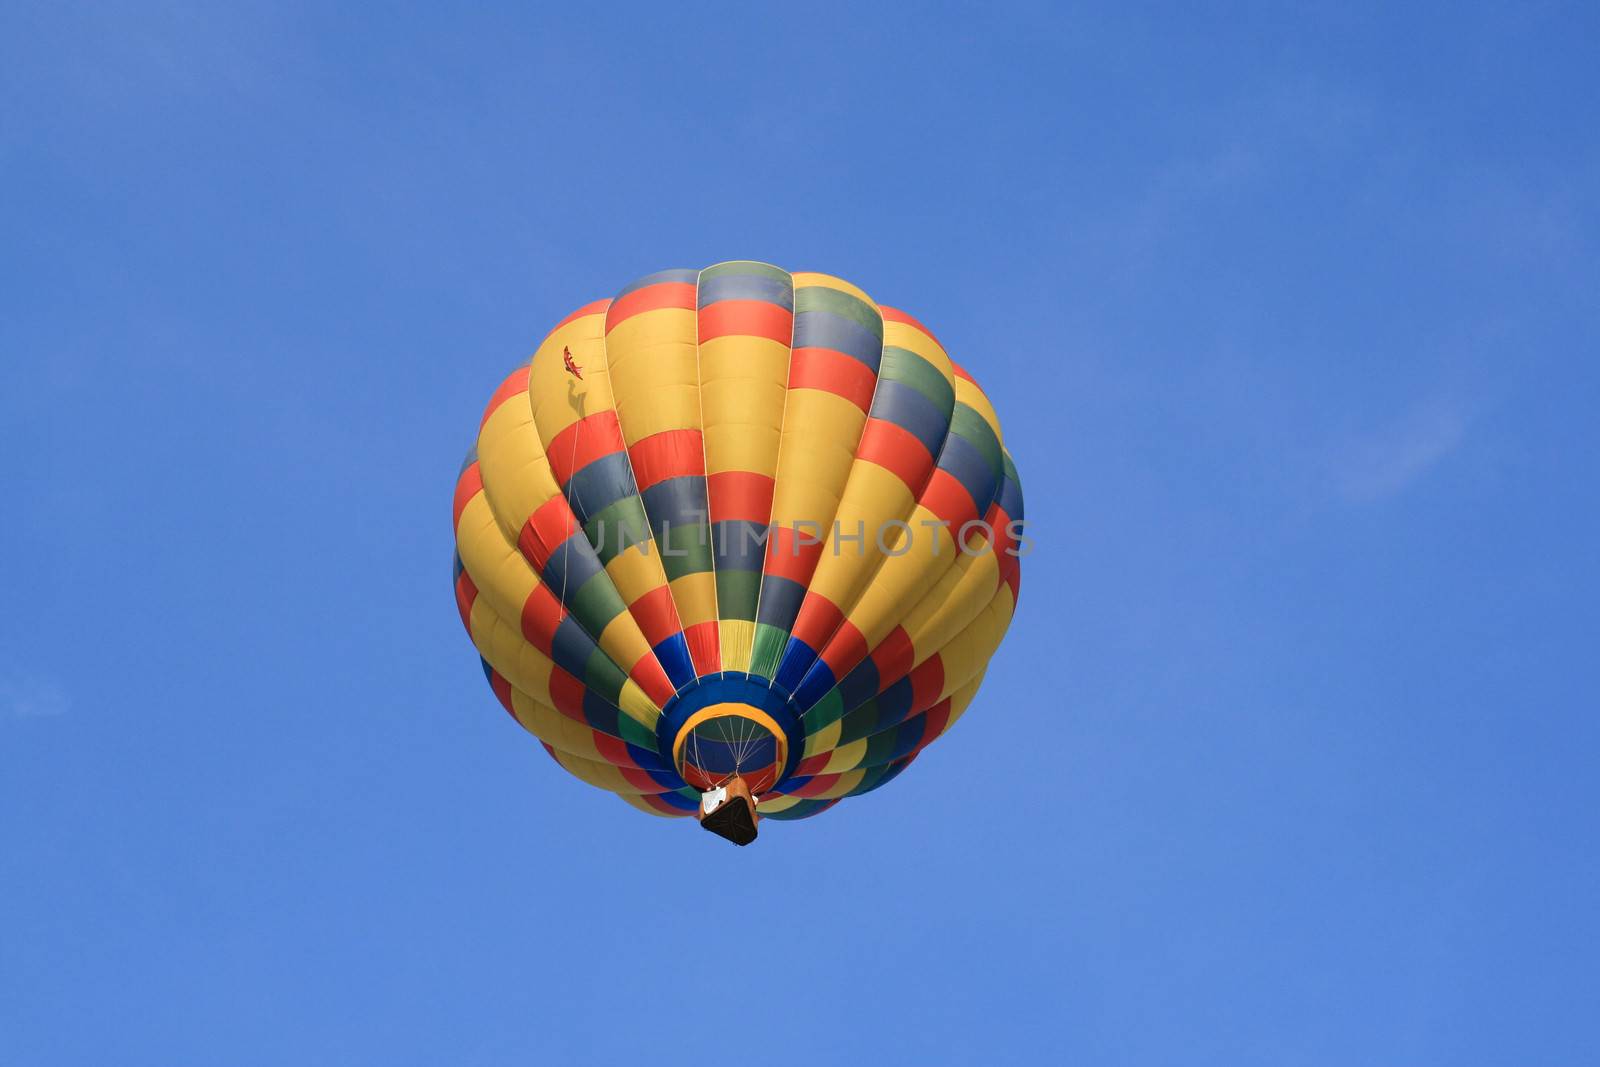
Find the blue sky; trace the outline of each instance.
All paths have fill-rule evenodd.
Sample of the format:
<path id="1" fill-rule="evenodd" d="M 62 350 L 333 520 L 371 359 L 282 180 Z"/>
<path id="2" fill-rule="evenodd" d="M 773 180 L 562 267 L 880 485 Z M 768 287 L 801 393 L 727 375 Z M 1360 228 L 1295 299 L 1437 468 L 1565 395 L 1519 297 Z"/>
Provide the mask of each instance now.
<path id="1" fill-rule="evenodd" d="M 292 5 L 22 4 L 0 13 L 0 464 L 5 611 L 0 612 L 0 1061 L 9 1064 L 867 1063 L 1300 1064 L 1581 1064 L 1600 1060 L 1600 860 L 1596 856 L 1600 400 L 1596 16 L 1576 5 L 1170 7 L 762 5 L 457 12 Z M 565 777 L 493 702 L 450 600 L 449 498 L 457 465 L 490 390 L 561 315 L 650 271 L 732 258 L 836 272 L 925 320 L 995 399 L 1025 484 L 1032 535 L 1018 618 L 970 715 L 890 787 L 737 851 L 686 823 L 652 820 Z"/>

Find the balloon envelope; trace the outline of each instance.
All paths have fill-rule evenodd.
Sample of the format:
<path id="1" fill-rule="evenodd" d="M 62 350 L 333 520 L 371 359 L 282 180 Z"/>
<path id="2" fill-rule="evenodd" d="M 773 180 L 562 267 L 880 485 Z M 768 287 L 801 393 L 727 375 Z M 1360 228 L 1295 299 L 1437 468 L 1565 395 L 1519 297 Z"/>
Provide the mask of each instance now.
<path id="1" fill-rule="evenodd" d="M 990 401 L 923 324 L 838 278 L 745 261 L 654 274 L 570 314 L 494 392 L 454 492 L 457 608 L 503 706 L 573 775 L 655 815 L 693 815 L 701 791 L 740 773 L 757 795 L 762 817 L 803 818 L 890 781 L 967 709 L 1011 618 L 1019 586 L 1020 486 Z"/>

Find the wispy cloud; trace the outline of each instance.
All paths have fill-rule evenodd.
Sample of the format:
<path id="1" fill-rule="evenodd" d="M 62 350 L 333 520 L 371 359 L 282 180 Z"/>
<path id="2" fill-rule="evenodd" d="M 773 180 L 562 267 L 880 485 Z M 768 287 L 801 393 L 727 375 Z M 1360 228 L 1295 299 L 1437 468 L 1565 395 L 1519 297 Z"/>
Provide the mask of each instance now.
<path id="1" fill-rule="evenodd" d="M 1391 497 L 1414 485 L 1462 445 L 1476 415 L 1470 406 L 1456 397 L 1440 397 L 1421 403 L 1398 419 L 1350 439 L 1335 451 L 1332 465 L 1337 491 L 1347 502 L 1365 503 Z"/>
<path id="2" fill-rule="evenodd" d="M 1194 112 L 1186 126 L 1190 131 L 1179 154 L 1151 173 L 1146 184 L 1136 191 L 1125 218 L 1118 217 L 1116 244 L 1137 268 L 1148 267 L 1161 245 L 1186 216 L 1247 209 L 1247 196 L 1259 186 L 1283 180 L 1309 168 L 1323 168 L 1347 155 L 1371 126 L 1373 109 L 1367 99 L 1339 86 L 1301 80 L 1274 85 L 1263 92 Z"/>
<path id="3" fill-rule="evenodd" d="M 70 698 L 62 686 L 50 680 L 33 677 L 8 676 L 0 679 L 0 714 L 7 718 L 41 718 L 65 714 L 70 709 Z"/>

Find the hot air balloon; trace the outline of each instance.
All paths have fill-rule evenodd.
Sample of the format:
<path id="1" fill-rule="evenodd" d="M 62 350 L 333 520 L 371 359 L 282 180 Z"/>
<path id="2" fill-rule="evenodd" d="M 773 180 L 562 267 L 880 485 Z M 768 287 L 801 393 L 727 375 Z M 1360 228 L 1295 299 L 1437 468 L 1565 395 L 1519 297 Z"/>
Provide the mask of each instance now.
<path id="1" fill-rule="evenodd" d="M 924 325 L 839 278 L 746 261 L 652 274 L 567 316 L 493 393 L 454 491 L 455 593 L 460 614 L 499 702 L 572 775 L 654 815 L 699 817 L 704 826 L 742 844 L 754 837 L 757 820 L 807 818 L 891 781 L 968 708 L 1014 611 L 1020 576 L 1022 496 L 991 402 Z"/>

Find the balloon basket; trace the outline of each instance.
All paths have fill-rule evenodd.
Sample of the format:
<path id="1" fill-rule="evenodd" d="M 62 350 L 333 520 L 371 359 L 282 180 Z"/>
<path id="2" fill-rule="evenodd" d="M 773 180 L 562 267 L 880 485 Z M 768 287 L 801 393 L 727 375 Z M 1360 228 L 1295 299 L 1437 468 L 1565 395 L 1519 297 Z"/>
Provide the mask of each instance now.
<path id="1" fill-rule="evenodd" d="M 759 818 L 756 812 L 756 802 L 743 778 L 737 776 L 723 786 L 703 793 L 699 813 L 700 826 L 740 846 L 747 845 L 756 839 Z"/>

